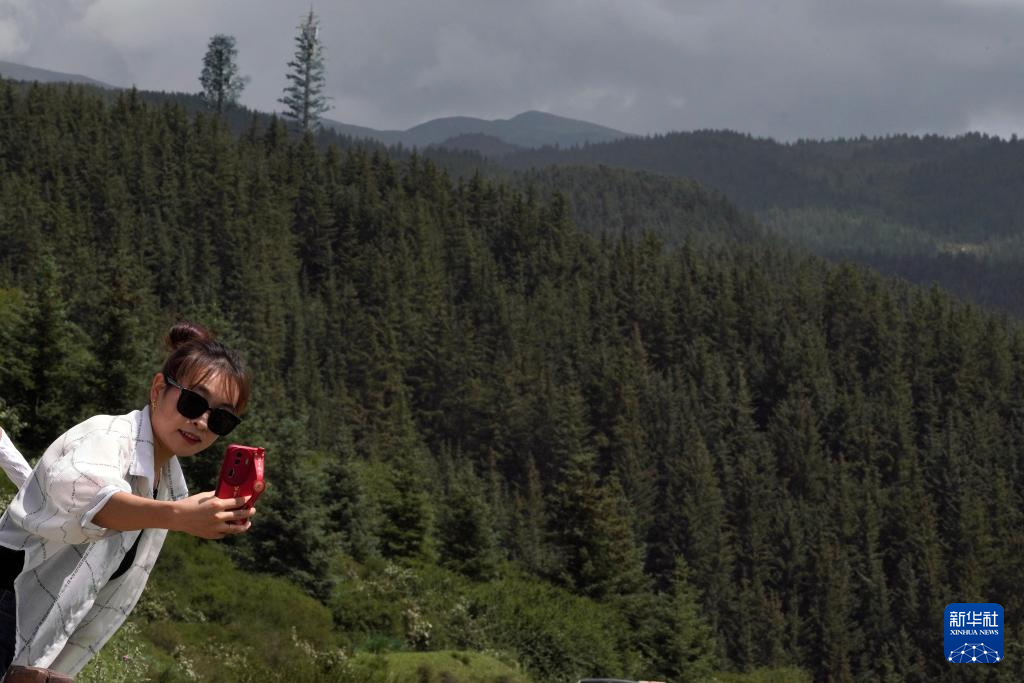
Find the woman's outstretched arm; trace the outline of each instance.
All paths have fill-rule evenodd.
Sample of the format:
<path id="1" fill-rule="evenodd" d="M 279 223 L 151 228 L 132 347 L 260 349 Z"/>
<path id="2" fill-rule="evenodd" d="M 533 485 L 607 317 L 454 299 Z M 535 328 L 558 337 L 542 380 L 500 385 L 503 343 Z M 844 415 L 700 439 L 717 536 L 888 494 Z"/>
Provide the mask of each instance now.
<path id="1" fill-rule="evenodd" d="M 15 485 L 20 489 L 28 478 L 32 471 L 31 466 L 14 445 L 6 432 L 0 427 L 0 466 Z"/>
<path id="2" fill-rule="evenodd" d="M 249 496 L 229 499 L 218 499 L 211 490 L 176 501 L 155 500 L 123 492 L 114 493 L 100 510 L 95 513 L 92 520 L 98 526 L 118 531 L 128 531 L 149 528 L 160 528 L 184 532 L 207 539 L 217 539 L 247 531 L 252 523 L 248 520 L 255 512 L 255 508 L 237 509 L 248 500 Z"/>

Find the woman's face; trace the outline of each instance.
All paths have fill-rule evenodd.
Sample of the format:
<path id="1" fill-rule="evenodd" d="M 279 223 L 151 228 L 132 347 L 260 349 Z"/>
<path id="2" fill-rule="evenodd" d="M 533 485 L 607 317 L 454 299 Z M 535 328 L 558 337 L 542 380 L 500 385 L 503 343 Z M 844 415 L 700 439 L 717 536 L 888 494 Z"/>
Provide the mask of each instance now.
<path id="1" fill-rule="evenodd" d="M 181 391 L 167 383 L 162 373 L 157 373 L 153 380 L 150 397 L 151 420 L 158 453 L 165 455 L 192 456 L 211 446 L 218 436 L 209 430 L 207 425 L 208 413 L 190 420 L 179 413 L 176 406 Z M 236 383 L 225 373 L 214 371 L 203 377 L 197 372 L 195 377 L 174 378 L 179 384 L 203 396 L 212 408 L 223 408 L 234 412 L 239 393 Z M 154 399 L 157 405 L 153 409 Z"/>

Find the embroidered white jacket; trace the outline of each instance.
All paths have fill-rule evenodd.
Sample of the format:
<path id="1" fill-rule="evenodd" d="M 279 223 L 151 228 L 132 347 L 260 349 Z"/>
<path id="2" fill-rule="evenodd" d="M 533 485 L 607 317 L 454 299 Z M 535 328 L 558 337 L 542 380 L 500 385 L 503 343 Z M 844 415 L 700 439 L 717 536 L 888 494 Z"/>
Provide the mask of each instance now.
<path id="1" fill-rule="evenodd" d="M 148 407 L 122 416 L 96 416 L 70 429 L 49 447 L 0 520 L 0 545 L 26 551 L 24 568 L 14 583 L 17 597 L 17 638 L 14 664 L 51 668 L 75 676 L 122 624 L 142 593 L 167 533 L 164 529 L 120 532 L 96 526 L 91 519 L 119 490 L 151 499 L 155 472 L 153 438 Z M 176 456 L 162 470 L 157 498 L 174 501 L 188 496 L 186 484 Z M 131 568 L 113 581 L 109 580 L 141 532 L 142 536 Z"/>

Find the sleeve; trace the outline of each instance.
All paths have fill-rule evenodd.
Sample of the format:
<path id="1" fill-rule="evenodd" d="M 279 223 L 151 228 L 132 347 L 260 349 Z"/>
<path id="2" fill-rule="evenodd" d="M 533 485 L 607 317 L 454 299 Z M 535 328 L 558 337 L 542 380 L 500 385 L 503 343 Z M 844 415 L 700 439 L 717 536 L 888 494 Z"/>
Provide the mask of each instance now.
<path id="1" fill-rule="evenodd" d="M 131 493 L 131 488 L 125 477 L 127 466 L 124 439 L 103 429 L 88 433 L 73 441 L 66 441 L 60 448 L 46 454 L 8 511 L 26 531 L 46 539 L 68 544 L 77 544 L 101 539 L 116 532 L 101 527 L 91 522 L 94 516 L 114 494 L 121 491 Z"/>
<path id="2" fill-rule="evenodd" d="M 0 466 L 15 485 L 20 489 L 28 478 L 33 470 L 26 460 L 14 445 L 6 431 L 0 429 Z"/>

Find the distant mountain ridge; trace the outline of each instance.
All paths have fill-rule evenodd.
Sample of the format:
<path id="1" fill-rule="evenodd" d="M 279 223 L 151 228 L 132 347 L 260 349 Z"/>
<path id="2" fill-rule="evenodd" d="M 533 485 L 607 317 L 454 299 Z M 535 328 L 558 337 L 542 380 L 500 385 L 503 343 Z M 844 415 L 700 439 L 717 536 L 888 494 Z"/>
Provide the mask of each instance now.
<path id="1" fill-rule="evenodd" d="M 0 76 L 7 79 L 23 81 L 37 81 L 43 83 L 49 83 L 64 82 L 96 86 L 109 89 L 113 89 L 117 87 L 89 77 L 77 74 L 71 74 L 33 67 L 4 61 L 0 61 Z"/>
<path id="2" fill-rule="evenodd" d="M 526 172 L 537 168 L 554 175 L 554 167 L 565 167 L 567 174 L 579 168 L 607 167 L 691 179 L 733 201 L 739 209 L 755 215 L 768 232 L 828 258 L 855 262 L 924 286 L 936 284 L 965 299 L 1024 318 L 1024 144 L 1016 136 L 1006 139 L 973 132 L 949 138 L 936 135 L 900 135 L 786 143 L 725 130 L 703 130 L 644 137 L 572 149 L 523 150 L 492 160 L 504 170 Z M 677 241 L 675 222 L 660 221 L 653 202 L 638 203 L 636 190 L 625 195 L 630 211 L 620 211 L 611 191 L 605 191 L 606 215 L 643 215 L 668 241 Z M 627 176 L 620 176 L 615 187 L 625 184 Z M 568 193 L 591 191 L 586 185 Z M 650 193 L 649 177 L 642 189 Z"/>
<path id="3" fill-rule="evenodd" d="M 321 120 L 324 127 L 351 138 L 374 140 L 390 146 L 399 144 L 409 147 L 443 146 L 450 140 L 457 149 L 477 151 L 486 156 L 493 156 L 496 149 L 501 149 L 502 155 L 511 153 L 516 148 L 534 149 L 549 146 L 565 147 L 610 142 L 635 136 L 609 127 L 538 111 L 527 111 L 508 119 L 487 120 L 473 117 L 457 116 L 434 119 L 405 130 L 382 130 L 349 124 L 325 118 Z M 37 81 L 43 83 L 67 82 L 114 89 L 118 87 L 81 75 L 64 73 L 0 60 L 0 77 L 22 81 Z"/>
<path id="4" fill-rule="evenodd" d="M 464 148 L 471 136 L 485 136 L 516 147 L 537 148 L 548 146 L 570 147 L 578 145 L 609 142 L 635 136 L 629 133 L 592 123 L 537 111 L 527 111 L 508 119 L 487 120 L 478 118 L 461 116 L 438 118 L 418 125 L 404 131 L 375 129 L 347 124 L 323 118 L 322 123 L 341 134 L 357 138 L 373 139 L 389 145 L 400 144 L 412 147 L 439 146 L 459 137 Z"/>
<path id="5" fill-rule="evenodd" d="M 703 130 L 633 138 L 578 149 L 524 150 L 501 160 L 510 169 L 539 168 L 554 164 L 572 166 L 606 165 L 694 179 L 707 187 L 725 194 L 743 209 L 757 213 L 778 209 L 787 211 L 814 207 L 887 218 L 947 241 L 970 242 L 1010 238 L 1024 234 L 1024 216 L 1020 199 L 1024 194 L 1024 143 L 971 132 L 957 137 L 897 135 L 877 138 L 860 138 L 784 143 L 725 130 Z"/>

